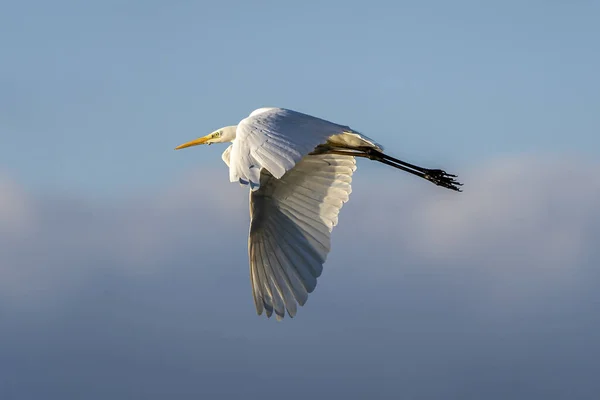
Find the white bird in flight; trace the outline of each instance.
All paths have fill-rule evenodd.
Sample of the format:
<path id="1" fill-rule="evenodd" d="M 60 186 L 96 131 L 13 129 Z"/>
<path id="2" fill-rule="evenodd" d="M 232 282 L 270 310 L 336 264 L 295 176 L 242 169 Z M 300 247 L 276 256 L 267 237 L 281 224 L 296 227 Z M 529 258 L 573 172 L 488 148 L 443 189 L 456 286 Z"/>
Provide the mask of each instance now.
<path id="1" fill-rule="evenodd" d="M 230 181 L 250 186 L 250 224 L 248 244 L 251 286 L 257 314 L 275 315 L 277 320 L 284 319 L 286 309 L 289 316 L 295 317 L 298 305 L 303 306 L 315 288 L 330 249 L 330 235 L 338 220 L 339 211 L 350 196 L 352 175 L 356 168 L 356 157 L 365 157 L 394 167 L 425 179 L 439 186 L 458 191 L 461 184 L 454 180 L 456 176 L 439 169 L 428 169 L 413 165 L 384 154 L 382 146 L 366 136 L 346 126 L 284 108 L 261 108 L 254 111 L 237 125 L 224 127 L 204 136 L 178 146 L 175 150 L 203 144 L 232 143 L 223 153 L 222 158 L 229 168 Z"/>

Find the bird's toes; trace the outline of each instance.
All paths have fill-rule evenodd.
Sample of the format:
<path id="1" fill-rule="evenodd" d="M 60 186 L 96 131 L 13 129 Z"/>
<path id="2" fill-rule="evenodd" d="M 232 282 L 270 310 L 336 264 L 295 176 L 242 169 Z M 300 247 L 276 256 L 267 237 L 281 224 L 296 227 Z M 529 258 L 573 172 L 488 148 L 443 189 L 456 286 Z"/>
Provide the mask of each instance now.
<path id="1" fill-rule="evenodd" d="M 432 169 L 426 171 L 426 178 L 436 185 L 448 188 L 459 192 L 462 190 L 458 187 L 463 184 L 455 180 L 457 176 L 452 174 L 448 174 L 446 171 L 439 169 Z"/>

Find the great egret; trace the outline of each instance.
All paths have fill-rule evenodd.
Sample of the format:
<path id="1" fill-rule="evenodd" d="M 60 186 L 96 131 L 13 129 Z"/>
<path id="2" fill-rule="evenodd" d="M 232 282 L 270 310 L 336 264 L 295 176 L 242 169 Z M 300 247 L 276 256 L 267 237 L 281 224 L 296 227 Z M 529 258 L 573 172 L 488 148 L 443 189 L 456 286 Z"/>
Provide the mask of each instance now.
<path id="1" fill-rule="evenodd" d="M 413 165 L 384 154 L 382 146 L 366 136 L 346 126 L 284 108 L 261 108 L 254 111 L 237 125 L 224 127 L 207 135 L 180 145 L 175 150 L 203 144 L 232 143 L 223 153 L 222 158 L 229 168 L 230 181 L 250 186 L 250 224 L 248 244 L 251 282 L 254 301 L 258 316 L 265 311 L 268 318 L 274 313 L 280 321 L 287 311 L 291 318 L 297 313 L 297 304 L 303 307 L 309 294 L 314 290 L 330 248 L 330 233 L 338 221 L 339 211 L 350 195 L 352 175 L 356 168 L 355 157 L 365 157 L 394 167 L 425 179 L 439 186 L 458 191 L 461 184 L 454 180 L 455 176 L 438 169 L 428 169 Z"/>

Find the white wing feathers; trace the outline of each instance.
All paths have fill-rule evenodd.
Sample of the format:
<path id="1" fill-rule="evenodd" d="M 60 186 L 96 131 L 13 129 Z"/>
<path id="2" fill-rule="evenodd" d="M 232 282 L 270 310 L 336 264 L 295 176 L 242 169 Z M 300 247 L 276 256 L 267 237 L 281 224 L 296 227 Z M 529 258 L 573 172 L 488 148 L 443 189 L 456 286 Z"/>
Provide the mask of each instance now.
<path id="1" fill-rule="evenodd" d="M 333 135 L 340 134 L 346 131 L 352 131 L 349 127 L 337 124 L 301 113 L 281 108 L 266 108 L 257 110 L 238 124 L 236 132 L 236 138 L 232 146 L 230 154 L 230 181 L 245 184 L 249 184 L 252 190 L 257 190 L 260 185 L 260 171 L 264 168 L 276 178 L 280 178 L 305 156 L 314 150 L 316 146 L 326 143 L 327 139 Z"/>
<path id="2" fill-rule="evenodd" d="M 255 305 L 259 316 L 264 310 L 269 318 L 274 311 L 277 319 L 284 318 L 286 308 L 291 318 L 296 314 L 297 304 L 304 305 L 308 296 L 316 287 L 317 279 L 322 273 L 324 263 L 330 250 L 330 233 L 338 221 L 339 211 L 350 195 L 352 175 L 356 168 L 355 157 L 335 155 L 310 155 L 298 162 L 295 167 L 277 179 L 268 167 L 269 172 L 263 171 L 260 177 L 260 189 L 250 192 L 250 208 L 251 220 L 249 242 L 250 274 Z M 275 161 L 267 158 L 267 162 Z"/>

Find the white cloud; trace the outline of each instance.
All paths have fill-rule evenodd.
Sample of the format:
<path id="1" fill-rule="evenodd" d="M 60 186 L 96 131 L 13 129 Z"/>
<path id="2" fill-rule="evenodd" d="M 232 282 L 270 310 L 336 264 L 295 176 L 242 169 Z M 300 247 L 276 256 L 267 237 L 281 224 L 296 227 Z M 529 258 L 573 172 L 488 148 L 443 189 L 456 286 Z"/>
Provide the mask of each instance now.
<path id="1" fill-rule="evenodd" d="M 383 167 L 378 178 L 357 172 L 353 194 L 333 235 L 333 250 L 315 292 L 296 318 L 276 325 L 254 315 L 248 273 L 246 246 L 248 223 L 247 190 L 228 182 L 224 173 L 193 172 L 178 183 L 152 194 L 134 194 L 128 199 L 98 203 L 84 196 L 56 198 L 33 196 L 8 179 L 1 180 L 0 219 L 17 228 L 0 232 L 0 309 L 6 329 L 5 354 L 15 356 L 10 377 L 13 391 L 66 394 L 65 388 L 85 381 L 96 393 L 115 398 L 130 396 L 132 379 L 148 388 L 147 398 L 179 390 L 196 395 L 256 393 L 270 383 L 277 392 L 294 387 L 292 398 L 310 395 L 300 387 L 315 387 L 316 393 L 345 393 L 347 399 L 367 393 L 399 393 L 419 398 L 461 397 L 467 391 L 483 399 L 512 386 L 511 398 L 532 398 L 544 384 L 557 392 L 578 382 L 580 398 L 600 387 L 582 374 L 599 364 L 588 356 L 600 347 L 592 332 L 600 326 L 596 311 L 600 257 L 596 242 L 600 229 L 600 181 L 593 176 L 599 164 L 523 157 L 498 161 L 460 174 L 466 190 L 459 195 Z M 67 373 L 45 381 L 37 365 L 58 365 Z M 37 363 L 29 363 L 19 355 L 37 352 Z M 93 376 L 110 376 L 101 386 Z M 89 361 L 78 367 L 82 350 Z M 563 377 L 563 383 L 550 379 L 555 373 Z M 238 386 L 223 385 L 237 378 Z"/>
<path id="2" fill-rule="evenodd" d="M 370 256 L 373 248 L 384 258 L 424 260 L 439 266 L 477 263 L 498 277 L 509 277 L 516 273 L 539 273 L 543 279 L 569 279 L 578 261 L 583 259 L 590 250 L 585 226 L 599 217 L 596 200 L 600 197 L 600 184 L 594 175 L 595 168 L 574 169 L 577 163 L 570 160 L 550 161 L 546 159 L 524 157 L 497 161 L 460 175 L 466 185 L 464 193 L 456 194 L 390 170 L 381 171 L 392 181 L 370 181 L 358 171 L 351 200 L 342 211 L 340 226 L 334 230 L 332 260 L 343 258 L 348 251 L 353 257 Z M 248 220 L 247 190 L 227 181 L 218 173 L 204 171 L 191 173 L 169 188 L 153 194 L 132 195 L 131 199 L 98 204 L 84 197 L 51 199 L 35 198 L 7 178 L 0 180 L 0 218 L 3 228 L 3 241 L 0 245 L 6 255 L 2 271 L 5 292 L 30 287 L 34 275 L 37 281 L 61 281 L 59 271 L 84 268 L 87 260 L 106 259 L 106 267 L 125 274 L 152 272 L 169 264 L 168 258 L 207 251 L 244 251 Z M 397 271 L 396 265 L 381 266 L 381 273 Z M 58 264 L 50 270 L 43 264 L 47 261 Z"/>
<path id="3" fill-rule="evenodd" d="M 34 211 L 29 203 L 29 199 L 18 184 L 0 172 L 0 239 L 3 235 L 7 235 L 15 236 L 23 234 L 30 226 L 33 216 Z"/>

